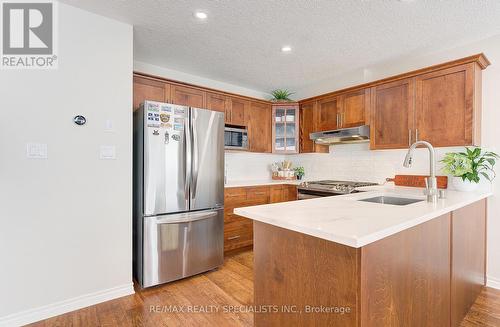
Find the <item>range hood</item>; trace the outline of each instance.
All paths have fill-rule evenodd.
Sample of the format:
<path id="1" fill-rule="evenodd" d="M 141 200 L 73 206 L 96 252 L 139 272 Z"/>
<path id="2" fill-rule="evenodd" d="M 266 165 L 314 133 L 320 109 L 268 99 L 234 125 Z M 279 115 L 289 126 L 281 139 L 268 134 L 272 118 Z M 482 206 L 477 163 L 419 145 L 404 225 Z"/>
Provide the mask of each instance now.
<path id="1" fill-rule="evenodd" d="M 310 139 L 314 141 L 315 143 L 323 145 L 355 143 L 369 142 L 370 134 L 370 128 L 368 125 L 359 126 L 359 127 L 341 129 L 329 131 L 310 133 Z"/>

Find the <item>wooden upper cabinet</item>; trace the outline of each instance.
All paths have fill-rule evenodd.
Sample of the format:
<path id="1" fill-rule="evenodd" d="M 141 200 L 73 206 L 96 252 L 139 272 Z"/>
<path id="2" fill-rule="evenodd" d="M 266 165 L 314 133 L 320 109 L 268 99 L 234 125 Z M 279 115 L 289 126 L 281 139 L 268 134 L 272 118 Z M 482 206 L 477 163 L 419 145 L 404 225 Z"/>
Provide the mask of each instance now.
<path id="1" fill-rule="evenodd" d="M 438 147 L 454 146 L 479 144 L 479 118 L 474 118 L 474 110 L 481 110 L 478 107 L 474 108 L 475 92 L 475 63 L 471 63 L 416 76 L 416 91 L 415 132 L 417 140 L 425 140 Z M 481 74 L 481 69 L 477 66 L 477 71 Z"/>
<path id="2" fill-rule="evenodd" d="M 174 104 L 182 105 L 199 108 L 206 108 L 206 92 L 198 89 L 185 86 L 177 85 L 171 85 L 171 99 Z"/>
<path id="3" fill-rule="evenodd" d="M 270 153 L 272 149 L 271 134 L 271 120 L 272 110 L 270 105 L 258 102 L 251 102 L 249 109 L 245 111 L 245 118 L 248 128 L 249 150 L 252 152 L 265 152 Z M 232 114 L 234 114 L 233 110 Z"/>
<path id="4" fill-rule="evenodd" d="M 318 100 L 317 107 L 317 125 L 318 131 L 323 131 L 334 130 L 339 128 L 339 124 L 340 114 L 342 106 L 341 101 L 342 99 L 338 97 L 329 97 L 322 99 Z"/>
<path id="5" fill-rule="evenodd" d="M 170 98 L 170 85 L 166 83 L 159 81 L 153 79 L 134 76 L 133 81 L 133 110 L 137 110 L 139 108 L 140 104 L 147 100 L 153 101 L 164 102 L 169 102 Z"/>
<path id="6" fill-rule="evenodd" d="M 229 116 L 226 122 L 233 125 L 246 126 L 247 124 L 245 120 L 246 116 L 246 111 L 248 111 L 250 106 L 250 101 L 239 98 L 233 97 L 229 97 L 229 106 L 230 114 L 225 116 Z"/>
<path id="7" fill-rule="evenodd" d="M 225 113 L 229 105 L 228 102 L 228 97 L 222 94 L 214 93 L 207 93 L 207 104 L 206 108 L 210 110 L 216 111 L 223 112 Z"/>
<path id="8" fill-rule="evenodd" d="M 272 153 L 294 154 L 299 152 L 299 127 L 300 121 L 299 104 L 294 102 L 287 103 L 273 103 L 272 108 Z"/>
<path id="9" fill-rule="evenodd" d="M 299 118 L 300 119 L 299 130 L 299 152 L 302 153 L 314 153 L 312 152 L 328 153 L 328 146 L 315 144 L 310 138 L 310 134 L 317 131 L 316 117 L 317 113 L 317 101 L 311 101 L 309 102 L 305 102 L 300 104 Z"/>
<path id="10" fill-rule="evenodd" d="M 373 87 L 371 91 L 371 106 L 370 149 L 384 149 L 407 148 L 412 141 L 411 136 L 413 126 L 414 108 L 414 79 L 405 79 Z"/>
<path id="11" fill-rule="evenodd" d="M 359 126 L 367 124 L 367 118 L 369 117 L 370 99 L 370 89 L 364 89 L 348 93 L 342 95 L 342 103 L 343 107 L 340 116 L 340 127 L 345 128 Z"/>

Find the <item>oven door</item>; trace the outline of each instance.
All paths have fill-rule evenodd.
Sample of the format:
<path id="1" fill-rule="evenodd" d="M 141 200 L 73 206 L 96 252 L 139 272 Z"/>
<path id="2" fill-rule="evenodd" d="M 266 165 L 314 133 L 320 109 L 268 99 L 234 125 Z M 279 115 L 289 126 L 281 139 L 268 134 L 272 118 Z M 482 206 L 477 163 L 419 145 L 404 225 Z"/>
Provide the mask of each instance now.
<path id="1" fill-rule="evenodd" d="M 298 200 L 312 199 L 314 198 L 325 197 L 329 196 L 342 195 L 339 193 L 335 193 L 319 191 L 303 189 L 298 189 Z"/>

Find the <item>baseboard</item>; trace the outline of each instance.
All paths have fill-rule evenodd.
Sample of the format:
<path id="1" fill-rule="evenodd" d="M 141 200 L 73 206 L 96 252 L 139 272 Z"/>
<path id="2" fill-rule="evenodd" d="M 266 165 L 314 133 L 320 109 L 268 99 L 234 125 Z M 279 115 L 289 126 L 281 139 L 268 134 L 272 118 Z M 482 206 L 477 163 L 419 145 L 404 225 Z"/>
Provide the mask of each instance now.
<path id="1" fill-rule="evenodd" d="M 487 279 L 487 285 L 485 286 L 497 289 L 500 289 L 500 279 L 495 278 L 488 276 Z"/>
<path id="2" fill-rule="evenodd" d="M 134 294 L 133 282 L 125 285 L 120 286 L 105 290 L 92 293 L 66 300 L 47 305 L 2 317 L 0 317 L 0 326 L 21 326 L 52 317 L 69 312 L 93 305 L 128 295 Z"/>

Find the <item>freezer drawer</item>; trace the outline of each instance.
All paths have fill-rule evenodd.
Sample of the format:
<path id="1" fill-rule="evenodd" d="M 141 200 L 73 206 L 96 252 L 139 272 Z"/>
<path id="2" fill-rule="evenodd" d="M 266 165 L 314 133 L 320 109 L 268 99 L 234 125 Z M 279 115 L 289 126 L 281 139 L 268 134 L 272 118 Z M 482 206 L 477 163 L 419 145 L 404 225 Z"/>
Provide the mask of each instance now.
<path id="1" fill-rule="evenodd" d="M 223 264 L 223 209 L 148 217 L 144 217 L 143 260 L 143 274 L 142 287 L 148 287 L 194 275 L 217 267 Z"/>

